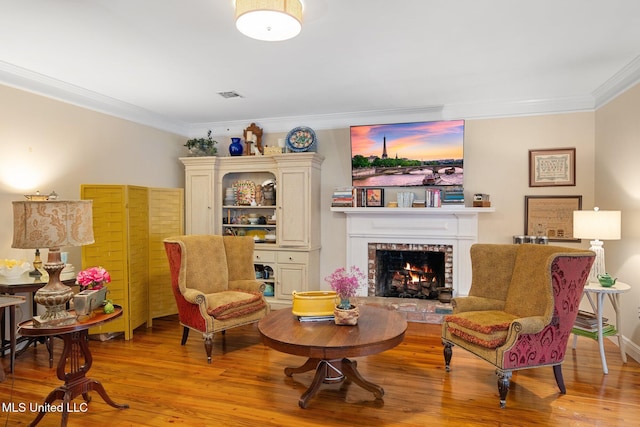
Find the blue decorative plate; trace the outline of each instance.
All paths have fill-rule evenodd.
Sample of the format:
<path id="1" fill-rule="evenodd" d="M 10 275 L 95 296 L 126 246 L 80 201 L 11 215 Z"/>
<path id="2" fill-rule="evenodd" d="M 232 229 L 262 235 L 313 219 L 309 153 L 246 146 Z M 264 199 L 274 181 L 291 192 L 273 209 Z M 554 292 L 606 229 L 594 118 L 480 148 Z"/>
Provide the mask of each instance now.
<path id="1" fill-rule="evenodd" d="M 287 135 L 286 140 L 286 145 L 290 151 L 295 152 L 304 152 L 309 151 L 316 142 L 317 139 L 315 133 L 311 128 L 305 127 L 296 127 L 290 131 Z"/>

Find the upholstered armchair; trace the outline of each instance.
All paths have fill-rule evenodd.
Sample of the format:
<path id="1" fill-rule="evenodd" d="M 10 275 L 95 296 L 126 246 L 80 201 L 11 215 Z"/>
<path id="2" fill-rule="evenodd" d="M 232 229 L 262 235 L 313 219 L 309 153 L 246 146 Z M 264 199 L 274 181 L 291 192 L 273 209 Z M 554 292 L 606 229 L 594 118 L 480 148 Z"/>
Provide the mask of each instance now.
<path id="1" fill-rule="evenodd" d="M 442 337 L 446 370 L 449 372 L 453 345 L 473 353 L 496 367 L 501 407 L 505 407 L 512 371 L 552 365 L 556 382 L 562 394 L 566 393 L 561 367 L 567 347 L 567 343 L 577 314 L 581 297 L 595 254 L 590 251 L 547 245 L 474 244 L 471 248 L 472 272 L 472 281 L 468 297 L 457 297 L 452 300 L 453 313 L 445 317 L 442 327 Z"/>
<path id="2" fill-rule="evenodd" d="M 211 357 L 214 333 L 255 322 L 259 320 L 269 312 L 269 306 L 262 294 L 264 284 L 256 280 L 253 262 L 254 240 L 250 237 L 221 236 L 213 235 L 188 235 L 164 239 L 164 243 L 170 266 L 172 287 L 177 304 L 180 324 L 183 326 L 182 345 L 186 343 L 190 328 L 203 334 L 208 363 L 211 363 Z"/>

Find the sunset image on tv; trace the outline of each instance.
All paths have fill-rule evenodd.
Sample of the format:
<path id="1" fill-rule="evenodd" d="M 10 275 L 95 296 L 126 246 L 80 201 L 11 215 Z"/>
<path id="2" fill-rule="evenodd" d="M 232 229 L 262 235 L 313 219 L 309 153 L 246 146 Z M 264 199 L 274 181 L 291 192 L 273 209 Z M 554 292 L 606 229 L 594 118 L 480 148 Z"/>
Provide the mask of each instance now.
<path id="1" fill-rule="evenodd" d="M 355 126 L 351 126 L 352 182 L 354 186 L 401 186 L 432 185 L 463 185 L 463 156 L 464 120 L 441 121 Z"/>

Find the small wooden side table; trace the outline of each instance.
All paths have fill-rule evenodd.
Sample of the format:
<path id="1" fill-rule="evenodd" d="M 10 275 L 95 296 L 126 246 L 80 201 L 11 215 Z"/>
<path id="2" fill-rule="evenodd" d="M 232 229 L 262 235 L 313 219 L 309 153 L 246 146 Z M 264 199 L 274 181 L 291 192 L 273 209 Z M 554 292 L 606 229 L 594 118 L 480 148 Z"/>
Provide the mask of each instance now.
<path id="1" fill-rule="evenodd" d="M 55 388 L 46 398 L 40 412 L 30 425 L 35 426 L 46 415 L 45 408 L 58 399 L 63 400 L 63 408 L 61 426 L 66 426 L 68 419 L 68 406 L 75 397 L 82 395 L 85 401 L 89 403 L 91 399 L 88 393 L 93 390 L 97 391 L 106 403 L 116 408 L 123 409 L 129 408 L 128 404 L 117 404 L 109 397 L 100 382 L 85 376 L 92 366 L 92 356 L 88 346 L 88 329 L 114 319 L 122 315 L 122 307 L 116 305 L 114 313 L 106 314 L 99 310 L 94 311 L 91 318 L 77 320 L 74 324 L 56 327 L 34 327 L 32 319 L 19 324 L 19 331 L 22 335 L 35 337 L 42 336 L 48 337 L 55 336 L 62 338 L 64 345 L 57 368 L 57 377 L 64 382 L 64 385 Z M 65 370 L 69 365 L 69 372 Z"/>
<path id="2" fill-rule="evenodd" d="M 25 298 L 21 296 L 0 296 L 0 309 L 4 310 L 4 308 L 9 307 L 10 313 L 10 322 L 11 326 L 10 333 L 10 341 L 11 345 L 10 350 L 10 371 L 13 372 L 15 356 L 16 334 L 16 329 L 15 325 L 16 321 L 16 315 L 15 308 L 17 304 L 25 303 Z M 0 383 L 6 379 L 4 369 L 0 369 Z"/>
<path id="3" fill-rule="evenodd" d="M 595 282 L 590 282 L 585 285 L 583 293 L 587 298 L 597 317 L 598 327 L 597 340 L 599 344 L 600 355 L 604 374 L 608 374 L 608 369 L 604 349 L 604 336 L 616 336 L 618 339 L 618 343 L 623 363 L 627 363 L 627 358 L 624 346 L 624 342 L 620 333 L 621 323 L 619 295 L 631 289 L 630 285 L 618 281 L 611 287 L 604 287 Z M 604 296 L 607 295 L 615 313 L 616 319 L 615 332 L 603 333 L 603 316 Z M 573 348 L 576 348 L 577 335 L 574 334 Z M 596 302 L 594 302 L 591 294 L 595 294 L 596 298 Z"/>

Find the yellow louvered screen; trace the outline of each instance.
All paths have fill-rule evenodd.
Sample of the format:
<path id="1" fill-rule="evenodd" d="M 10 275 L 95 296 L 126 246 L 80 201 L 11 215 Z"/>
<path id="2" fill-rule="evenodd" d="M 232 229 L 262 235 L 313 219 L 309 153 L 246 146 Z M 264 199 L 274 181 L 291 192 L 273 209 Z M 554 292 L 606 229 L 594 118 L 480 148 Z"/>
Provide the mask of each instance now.
<path id="1" fill-rule="evenodd" d="M 129 321 L 127 250 L 127 228 L 126 191 L 125 186 L 97 185 L 81 185 L 81 199 L 93 201 L 93 223 L 95 243 L 82 247 L 82 270 L 94 266 L 102 266 L 110 273 L 112 281 L 108 286 L 107 298 L 123 307 L 123 316 L 99 327 L 89 329 L 91 334 L 97 334 L 124 331 L 126 340 L 130 338 L 127 326 Z"/>
<path id="2" fill-rule="evenodd" d="M 149 219 L 148 189 L 144 187 L 128 186 L 128 212 L 129 222 L 128 231 L 129 255 L 128 259 L 129 265 L 129 291 L 130 317 L 128 326 L 131 331 L 148 321 L 148 237 Z"/>
<path id="3" fill-rule="evenodd" d="M 149 188 L 149 195 L 149 326 L 152 319 L 177 313 L 177 308 L 171 287 L 169 266 L 163 242 L 164 238 L 184 234 L 184 189 Z"/>
<path id="4" fill-rule="evenodd" d="M 114 332 L 124 332 L 126 341 L 132 338 L 134 329 L 146 323 L 149 328 L 153 318 L 178 313 L 170 285 L 170 273 L 162 239 L 167 237 L 182 234 L 184 229 L 184 189 L 168 189 L 121 185 L 81 185 L 81 199 L 93 200 L 93 211 L 95 244 L 82 247 L 82 268 L 101 265 L 110 272 L 113 281 L 108 285 L 108 298 L 123 308 L 123 316 L 98 327 L 90 329 L 90 334 L 104 334 Z"/>

